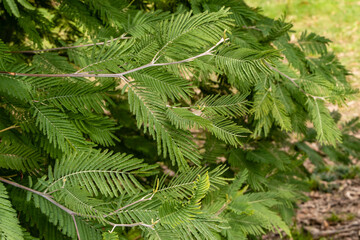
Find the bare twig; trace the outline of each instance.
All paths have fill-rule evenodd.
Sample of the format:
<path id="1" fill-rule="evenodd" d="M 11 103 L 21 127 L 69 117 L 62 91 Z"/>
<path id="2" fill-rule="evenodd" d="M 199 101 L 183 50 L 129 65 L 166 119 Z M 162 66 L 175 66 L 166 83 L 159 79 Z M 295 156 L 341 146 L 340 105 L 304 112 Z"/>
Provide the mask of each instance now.
<path id="1" fill-rule="evenodd" d="M 182 60 L 173 62 L 163 63 L 150 63 L 121 73 L 109 74 L 91 74 L 81 73 L 59 74 L 34 74 L 20 73 L 12 72 L 0 71 L 0 74 L 6 74 L 14 76 L 19 76 L 40 77 L 113 77 L 118 78 L 123 76 L 146 68 L 158 66 L 164 66 L 178 64 L 192 61 L 198 58 L 208 55 L 212 55 L 212 51 L 219 45 L 227 40 L 227 39 L 222 38 L 221 40 L 212 47 L 206 51 L 202 53 L 192 57 Z"/>
<path id="2" fill-rule="evenodd" d="M 104 219 L 105 218 L 112 215 L 117 213 L 118 212 L 131 206 L 141 202 L 152 200 L 153 196 L 154 198 L 155 193 L 159 192 L 158 191 L 159 185 L 159 181 L 158 179 L 156 183 L 156 187 L 153 191 L 153 193 L 145 195 L 145 196 L 138 200 L 132 203 L 122 207 L 106 215 L 104 215 Z M 150 197 L 146 197 L 148 196 L 150 195 Z"/>
<path id="3" fill-rule="evenodd" d="M 0 176 L 0 181 L 16 187 L 30 192 L 40 196 L 46 199 L 58 207 L 66 212 L 71 215 L 78 215 L 77 213 L 71 210 L 60 204 L 54 200 L 53 200 L 51 196 L 27 187 L 1 177 Z"/>
<path id="4" fill-rule="evenodd" d="M 17 128 L 20 126 L 14 125 L 11 126 L 0 130 L 0 134 L 2 132 L 4 132 L 11 129 Z"/>
<path id="5" fill-rule="evenodd" d="M 160 55 L 158 58 L 158 56 L 162 51 L 164 49 L 171 43 L 173 42 L 171 41 L 168 42 L 156 53 L 151 62 L 151 63 L 155 63 L 160 57 Z"/>
<path id="6" fill-rule="evenodd" d="M 80 237 L 77 225 L 75 218 L 75 215 L 79 215 L 79 214 L 71 210 L 52 199 L 52 196 L 49 195 L 35 190 L 19 184 L 15 182 L 0 177 L 0 181 L 16 187 L 30 192 L 40 196 L 44 198 L 67 213 L 72 216 L 73 221 L 76 229 L 78 239 L 80 240 Z"/>
<path id="7" fill-rule="evenodd" d="M 80 236 L 78 228 L 75 217 L 74 215 L 71 215 L 74 223 L 77 235 L 78 239 L 79 240 L 80 240 Z"/>
<path id="8" fill-rule="evenodd" d="M 129 227 L 142 226 L 147 227 L 153 229 L 154 229 L 154 228 L 153 224 L 146 224 L 141 222 L 129 224 L 117 224 L 109 222 L 108 223 L 113 226 L 112 230 L 109 232 L 112 233 L 115 229 L 117 227 Z"/>
<path id="9" fill-rule="evenodd" d="M 215 216 L 219 216 L 227 207 L 231 202 L 231 201 L 229 198 L 223 205 L 215 214 Z"/>
<path id="10" fill-rule="evenodd" d="M 279 70 L 278 69 L 274 67 L 266 61 L 264 60 L 265 65 L 271 69 L 272 70 L 278 73 L 282 76 L 286 78 L 292 82 L 295 86 L 299 88 L 303 91 L 297 83 L 296 83 L 294 78 L 292 78 Z"/>
<path id="11" fill-rule="evenodd" d="M 131 206 L 141 202 L 148 201 L 152 200 L 152 199 L 156 192 L 154 191 L 151 195 L 149 194 L 138 200 L 131 203 L 116 210 L 108 214 L 104 215 L 104 218 L 108 217 L 115 214 L 120 211 L 125 209 Z M 150 195 L 150 197 L 146 198 L 146 197 Z"/>
<path id="12" fill-rule="evenodd" d="M 42 52 L 56 51 L 61 50 L 79 48 L 84 47 L 103 45 L 117 40 L 124 39 L 129 39 L 132 37 L 125 37 L 126 34 L 122 34 L 120 37 L 116 38 L 106 41 L 97 43 L 80 45 L 73 46 L 69 46 L 53 48 L 36 50 L 15 51 L 8 51 L 8 53 L 27 53 L 34 54 Z"/>
<path id="13" fill-rule="evenodd" d="M 303 93 L 307 96 L 311 97 L 316 100 L 316 99 L 320 99 L 325 101 L 325 97 L 317 96 L 312 95 L 303 90 L 295 81 L 297 80 L 293 78 L 282 72 L 278 69 L 274 67 L 270 64 L 267 61 L 263 60 L 264 64 L 272 70 L 278 73 L 282 76 L 289 80 Z"/>
<path id="14" fill-rule="evenodd" d="M 261 31 L 261 29 L 260 29 L 255 26 L 242 26 L 243 29 L 253 29 L 254 30 Z"/>

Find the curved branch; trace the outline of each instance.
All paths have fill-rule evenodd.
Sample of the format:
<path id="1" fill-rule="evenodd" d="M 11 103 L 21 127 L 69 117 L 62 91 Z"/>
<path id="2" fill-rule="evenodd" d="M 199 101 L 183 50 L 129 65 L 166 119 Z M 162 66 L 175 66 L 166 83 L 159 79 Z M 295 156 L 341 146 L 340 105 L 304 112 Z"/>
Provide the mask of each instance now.
<path id="1" fill-rule="evenodd" d="M 0 181 L 16 187 L 30 192 L 40 196 L 44 198 L 66 212 L 71 215 L 78 215 L 77 213 L 71 210 L 57 202 L 49 195 L 35 190 L 19 184 L 15 182 L 8 180 L 4 178 L 0 177 Z"/>
<path id="2" fill-rule="evenodd" d="M 0 177 L 0 182 L 3 182 L 18 188 L 25 190 L 42 197 L 61 209 L 67 213 L 72 217 L 76 231 L 77 236 L 78 240 L 81 240 L 78 227 L 75 216 L 84 216 L 80 214 L 71 210 L 63 205 L 57 202 L 49 195 L 27 187 L 12 181 L 6 179 L 2 177 Z M 154 227 L 153 227 L 155 223 L 149 224 L 142 223 L 142 222 L 126 224 L 122 224 L 114 223 L 109 221 L 105 221 L 110 225 L 114 227 L 113 228 L 111 232 L 117 227 L 127 227 L 142 226 L 154 229 Z M 144 201 L 151 200 L 154 195 L 156 192 L 155 190 L 149 198 L 144 198 L 148 196 L 149 195 L 147 195 L 141 199 L 121 208 L 108 215 L 111 215 L 122 209 L 126 208 L 137 203 Z M 99 218 L 96 216 L 87 216 L 85 217 L 95 218 Z"/>
<path id="3" fill-rule="evenodd" d="M 219 45 L 227 40 L 228 39 L 220 38 L 222 39 L 218 42 L 216 44 L 206 51 L 202 53 L 192 57 L 182 60 L 173 62 L 161 63 L 155 63 L 151 62 L 142 66 L 126 71 L 121 73 L 109 74 L 91 74 L 81 73 L 59 74 L 32 74 L 22 73 L 12 72 L 0 71 L 0 74 L 5 74 L 15 76 L 41 77 L 111 77 L 118 78 L 133 72 L 135 72 L 146 68 L 158 66 L 164 66 L 178 64 L 188 62 L 190 62 L 198 58 L 208 55 L 212 55 L 212 51 Z"/>

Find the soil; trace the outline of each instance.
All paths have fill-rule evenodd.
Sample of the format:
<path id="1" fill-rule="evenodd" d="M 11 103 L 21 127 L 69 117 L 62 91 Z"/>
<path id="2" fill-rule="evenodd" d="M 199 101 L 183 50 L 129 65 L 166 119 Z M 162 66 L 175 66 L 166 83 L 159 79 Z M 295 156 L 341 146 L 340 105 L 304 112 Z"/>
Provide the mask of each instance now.
<path id="1" fill-rule="evenodd" d="M 299 208 L 296 217 L 297 227 L 306 230 L 315 239 L 353 240 L 360 239 L 360 178 L 347 180 L 338 180 L 331 182 L 332 186 L 335 186 L 336 189 L 329 193 L 314 191 L 307 194 L 310 199 L 303 203 L 299 204 Z"/>
<path id="2" fill-rule="evenodd" d="M 309 197 L 308 201 L 299 203 L 295 221 L 298 232 L 302 232 L 304 237 L 298 238 L 300 237 L 294 238 L 300 240 L 316 239 L 327 240 L 360 240 L 360 178 L 355 179 L 341 180 L 336 180 L 329 183 L 325 182 L 321 183 L 326 185 L 327 189 L 332 189 L 331 193 L 315 191 L 305 194 Z M 268 240 L 281 239 L 276 233 L 265 235 L 263 238 Z"/>

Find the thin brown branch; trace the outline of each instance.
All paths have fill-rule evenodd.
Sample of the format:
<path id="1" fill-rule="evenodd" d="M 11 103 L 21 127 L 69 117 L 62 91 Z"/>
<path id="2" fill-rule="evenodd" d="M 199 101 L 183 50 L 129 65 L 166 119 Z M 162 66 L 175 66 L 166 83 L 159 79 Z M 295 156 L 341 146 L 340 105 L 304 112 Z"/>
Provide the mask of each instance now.
<path id="1" fill-rule="evenodd" d="M 68 46 L 53 48 L 36 50 L 32 50 L 16 51 L 9 51 L 6 53 L 23 53 L 34 54 L 44 52 L 54 51 L 70 49 L 85 47 L 103 45 L 117 40 L 124 39 L 129 39 L 132 37 L 125 37 L 126 34 L 124 34 L 117 38 L 116 38 L 106 41 L 97 43 L 87 44 L 72 46 Z"/>
<path id="2" fill-rule="evenodd" d="M 67 213 L 72 216 L 76 230 L 78 239 L 80 240 L 80 237 L 77 225 L 75 218 L 76 217 L 74 216 L 79 214 L 71 210 L 52 199 L 52 196 L 51 196 L 35 190 L 19 184 L 15 182 L 8 180 L 4 178 L 0 177 L 0 181 L 8 184 L 13 186 L 30 192 L 40 196 L 44 198 Z"/>
<path id="3" fill-rule="evenodd" d="M 295 81 L 297 81 L 293 78 L 292 78 L 279 70 L 278 69 L 274 67 L 266 61 L 264 59 L 263 63 L 264 62 L 266 66 L 270 68 L 272 70 L 278 73 L 282 76 L 286 78 L 291 81 L 294 85 L 304 92 L 300 87 Z"/>
<path id="4" fill-rule="evenodd" d="M 253 29 L 254 30 L 261 31 L 261 29 L 260 29 L 255 26 L 242 26 L 243 29 Z"/>
<path id="5" fill-rule="evenodd" d="M 14 76 L 18 76 L 39 77 L 113 77 L 118 78 L 123 76 L 146 68 L 160 66 L 164 66 L 178 64 L 192 61 L 198 58 L 208 55 L 212 55 L 212 53 L 213 49 L 217 47 L 219 45 L 227 40 L 227 39 L 222 38 L 221 40 L 212 47 L 206 51 L 202 53 L 192 57 L 182 60 L 173 62 L 163 63 L 150 63 L 121 73 L 109 74 L 91 74 L 81 73 L 59 74 L 34 74 L 20 73 L 12 72 L 0 71 L 0 74 L 6 74 Z"/>
<path id="6" fill-rule="evenodd" d="M 231 201 L 229 200 L 227 200 L 223 205 L 215 214 L 215 216 L 219 216 L 227 207 Z"/>
<path id="7" fill-rule="evenodd" d="M 77 235 L 78 239 L 78 240 L 82 240 L 80 238 L 80 234 L 78 228 L 75 216 L 73 215 L 71 215 L 74 223 Z"/>
<path id="8" fill-rule="evenodd" d="M 1 130 L 0 129 L 0 133 L 4 132 L 8 130 L 15 129 L 13 128 L 17 128 L 20 127 L 16 125 L 12 125 L 12 126 L 5 128 Z"/>
<path id="9" fill-rule="evenodd" d="M 264 64 L 272 70 L 278 73 L 282 76 L 289 80 L 303 93 L 307 96 L 312 98 L 316 100 L 316 99 L 320 99 L 325 101 L 325 97 L 317 96 L 312 95 L 308 93 L 304 90 L 295 82 L 297 80 L 293 78 L 282 72 L 278 69 L 274 67 L 266 61 L 264 59 Z"/>
<path id="10" fill-rule="evenodd" d="M 141 202 L 153 200 L 152 199 L 155 193 L 155 190 L 151 195 L 149 194 L 138 200 L 131 203 L 116 210 L 108 214 L 104 215 L 104 218 L 108 217 L 117 213 L 118 212 L 127 208 Z M 150 197 L 146 198 L 146 197 L 150 195 Z"/>
<path id="11" fill-rule="evenodd" d="M 60 204 L 54 200 L 53 200 L 51 196 L 27 187 L 1 177 L 0 176 L 0 181 L 16 187 L 30 192 L 40 196 L 46 199 L 58 207 L 66 212 L 71 215 L 77 215 L 77 213 L 71 210 Z"/>
<path id="12" fill-rule="evenodd" d="M 154 225 L 152 224 L 146 224 L 141 222 L 129 224 L 119 224 L 108 222 L 109 224 L 113 226 L 112 230 L 109 232 L 112 233 L 115 229 L 117 227 L 129 227 L 142 226 L 147 227 L 153 229 L 154 229 Z"/>

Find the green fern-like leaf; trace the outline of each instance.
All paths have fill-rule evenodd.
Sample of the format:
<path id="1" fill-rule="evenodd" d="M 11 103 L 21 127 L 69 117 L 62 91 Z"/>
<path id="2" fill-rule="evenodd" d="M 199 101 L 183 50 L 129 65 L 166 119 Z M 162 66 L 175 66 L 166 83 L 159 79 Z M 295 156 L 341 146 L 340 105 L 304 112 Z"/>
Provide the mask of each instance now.
<path id="1" fill-rule="evenodd" d="M 53 53 L 44 53 L 35 56 L 33 62 L 36 67 L 39 71 L 43 71 L 47 73 L 60 73 L 58 74 L 65 73 L 70 73 L 74 72 L 74 69 L 72 65 L 68 62 L 66 58 L 57 54 Z"/>
<path id="2" fill-rule="evenodd" d="M 215 61 L 217 66 L 226 73 L 236 77 L 236 80 L 232 80 L 233 84 L 241 89 L 242 83 L 246 81 L 256 82 L 261 78 L 262 74 L 269 74 L 271 70 L 269 70 L 262 61 L 278 55 L 278 52 L 273 50 L 263 51 L 259 51 L 251 49 L 242 48 L 234 47 L 228 47 L 222 49 L 219 53 L 215 55 Z"/>
<path id="3" fill-rule="evenodd" d="M 90 145 L 85 140 L 79 130 L 69 121 L 67 116 L 56 109 L 46 106 L 39 106 L 33 105 L 34 109 L 34 117 L 36 117 L 36 124 L 42 132 L 46 135 L 49 140 L 54 146 L 59 148 L 66 153 L 80 149 L 84 148 Z"/>
<path id="4" fill-rule="evenodd" d="M 242 144 L 238 138 L 243 137 L 250 132 L 249 130 L 240 126 L 236 124 L 230 120 L 222 117 L 216 117 L 218 118 L 211 119 L 212 123 L 212 125 L 208 128 L 211 133 L 212 133 L 218 138 L 229 144 L 230 144 L 236 147 Z"/>
<path id="5" fill-rule="evenodd" d="M 0 66 L 2 70 L 7 70 L 6 68 L 6 64 L 9 63 L 13 63 L 15 60 L 13 56 L 8 52 L 10 51 L 9 49 L 4 42 L 0 39 Z"/>
<path id="6" fill-rule="evenodd" d="M 160 180 L 160 185 L 159 189 L 156 194 L 157 196 L 161 196 L 162 199 L 176 199 L 191 198 L 198 176 L 204 175 L 208 169 L 206 168 L 191 168 L 189 171 L 178 174 L 176 178 L 172 178 L 170 182 L 165 186 L 164 185 L 165 177 Z M 210 183 L 209 191 L 213 191 L 218 190 L 222 186 L 227 184 L 227 179 L 220 176 L 227 170 L 224 166 L 218 166 L 218 167 L 208 172 L 209 179 Z"/>
<path id="7" fill-rule="evenodd" d="M 151 136 L 157 140 L 159 154 L 162 153 L 164 157 L 169 156 L 174 165 L 176 162 L 180 168 L 184 169 L 188 168 L 187 159 L 196 164 L 199 164 L 200 155 L 194 142 L 190 140 L 190 135 L 188 131 L 180 130 L 176 130 L 165 117 L 166 108 L 162 100 L 152 93 L 145 90 L 139 90 L 132 86 L 128 92 L 128 98 L 130 106 L 130 110 L 136 115 L 138 126 L 144 125 L 144 131 L 149 132 Z"/>
<path id="8" fill-rule="evenodd" d="M 82 132 L 88 135 L 93 142 L 100 144 L 103 146 L 111 146 L 115 145 L 115 141 L 119 141 L 119 139 L 115 136 L 114 131 L 118 129 L 115 121 L 109 118 L 95 115 L 71 115 L 72 118 L 74 118 L 74 122 L 77 128 Z"/>
<path id="9" fill-rule="evenodd" d="M 247 109 L 248 103 L 246 99 L 247 94 L 240 94 L 236 95 L 226 95 L 222 96 L 218 95 L 210 95 L 198 101 L 194 104 L 194 108 L 201 110 L 205 114 L 210 116 L 214 114 L 219 114 L 219 115 L 235 117 L 241 116 L 245 115 L 248 111 Z"/>
<path id="10" fill-rule="evenodd" d="M 176 108 L 169 107 L 166 112 L 166 116 L 176 128 L 185 129 L 189 129 L 193 127 L 197 127 L 198 128 L 202 127 L 204 128 L 208 127 L 212 124 L 210 120 L 207 119 L 197 115 L 197 114 L 190 111 L 186 108 Z"/>
<path id="11" fill-rule="evenodd" d="M 38 101 L 43 102 L 50 103 L 62 110 L 69 110 L 75 113 L 81 112 L 83 114 L 91 114 L 92 112 L 99 113 L 103 113 L 105 106 L 104 102 L 106 98 L 105 94 L 112 86 L 112 84 L 101 85 L 96 86 L 95 84 L 91 83 L 71 83 L 67 82 L 63 85 L 59 85 L 56 89 L 52 89 L 46 96 L 39 99 Z"/>
<path id="12" fill-rule="evenodd" d="M 322 100 L 315 99 L 311 99 L 309 98 L 307 102 L 307 106 L 309 111 L 316 130 L 317 132 L 317 139 L 322 143 L 330 144 L 335 145 L 337 141 L 338 142 L 341 141 L 341 134 L 332 117 L 330 116 L 329 111 L 324 104 Z"/>
<path id="13" fill-rule="evenodd" d="M 16 212 L 12 207 L 7 191 L 3 183 L 1 181 L 0 184 L 0 237 L 4 239 L 11 239 L 15 240 L 19 239 L 19 240 L 23 239 L 23 233 L 18 220 Z"/>
<path id="14" fill-rule="evenodd" d="M 6 10 L 12 15 L 13 15 L 18 18 L 20 17 L 19 9 L 18 9 L 17 5 L 14 0 L 4 0 L 3 3 Z"/>
<path id="15" fill-rule="evenodd" d="M 21 171 L 29 171 L 31 172 L 39 168 L 39 163 L 41 159 L 40 153 L 26 145 L 20 144 L 6 145 L 8 144 L 0 143 L 0 167 L 5 168 Z"/>
<path id="16" fill-rule="evenodd" d="M 47 187 L 45 192 L 50 192 L 61 188 L 65 185 L 70 187 L 81 186 L 85 188 L 90 194 L 96 196 L 100 194 L 113 197 L 124 193 L 132 195 L 144 191 L 144 187 L 141 186 L 134 176 L 134 174 L 145 174 L 153 168 L 147 165 L 142 163 L 142 160 L 132 158 L 131 155 L 121 154 L 113 154 L 107 151 L 101 152 L 97 150 L 87 150 L 89 151 L 76 152 L 57 161 L 53 170 L 49 168 L 49 178 L 47 181 Z"/>
<path id="17" fill-rule="evenodd" d="M 206 12 L 192 15 L 191 12 L 185 13 L 164 21 L 160 25 L 157 35 L 161 48 L 159 55 L 163 54 L 174 59 L 178 59 L 186 54 L 194 54 L 194 50 L 203 48 L 204 45 L 208 46 L 219 41 L 225 29 L 229 29 L 231 25 L 231 20 L 228 18 L 229 14 L 228 10 L 221 9 L 217 12 L 208 13 Z M 177 50 L 181 47 L 183 51 L 181 53 Z"/>
<path id="18" fill-rule="evenodd" d="M 207 173 L 203 175 L 198 177 L 194 184 L 194 191 L 191 198 L 187 203 L 183 203 L 176 201 L 172 200 L 164 202 L 159 210 L 159 217 L 162 224 L 168 224 L 174 227 L 180 224 L 183 224 L 192 220 L 197 214 L 201 213 L 200 208 L 201 207 L 200 202 L 205 196 L 210 186 L 209 177 Z"/>
<path id="19" fill-rule="evenodd" d="M 191 94 L 191 90 L 188 81 L 174 76 L 166 71 L 159 71 L 159 69 L 149 69 L 147 70 L 141 71 L 131 74 L 131 77 L 135 79 L 137 85 L 143 86 L 147 88 L 152 91 L 159 93 L 160 96 L 166 96 L 172 100 L 179 99 L 188 99 L 189 95 Z"/>
<path id="20" fill-rule="evenodd" d="M 21 100 L 29 101 L 33 98 L 30 96 L 34 93 L 32 84 L 28 82 L 26 77 L 15 77 L 11 75 L 5 75 L 1 74 L 0 77 L 0 92 L 1 92 L 9 96 L 11 96 Z M 19 71 L 27 73 L 29 73 L 32 69 L 22 64 L 17 65 L 19 66 L 12 66 L 6 70 L 15 71 L 15 72 Z"/>
<path id="21" fill-rule="evenodd" d="M 105 232 L 102 234 L 103 240 L 119 240 L 118 234 L 115 232 L 110 232 L 112 233 L 108 232 Z"/>
<path id="22" fill-rule="evenodd" d="M 320 54 L 322 55 L 327 54 L 327 46 L 331 41 L 328 39 L 324 37 L 318 35 L 314 33 L 309 33 L 309 34 L 305 31 L 304 33 L 303 31 L 298 41 L 298 43 L 302 49 L 306 52 L 313 54 Z"/>

